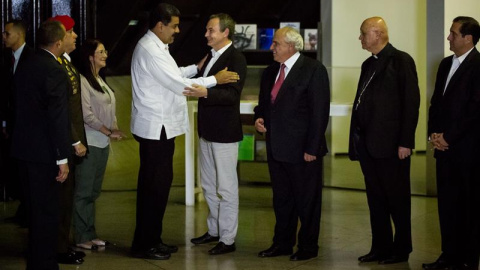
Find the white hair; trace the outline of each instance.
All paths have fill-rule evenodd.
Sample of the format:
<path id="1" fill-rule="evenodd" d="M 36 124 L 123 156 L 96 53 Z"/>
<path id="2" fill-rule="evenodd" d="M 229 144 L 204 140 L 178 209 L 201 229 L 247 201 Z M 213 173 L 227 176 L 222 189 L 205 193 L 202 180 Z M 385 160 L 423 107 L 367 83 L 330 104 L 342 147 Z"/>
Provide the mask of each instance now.
<path id="1" fill-rule="evenodd" d="M 299 32 L 295 29 L 287 26 L 288 27 L 284 27 L 285 31 L 285 42 L 291 44 L 293 44 L 297 52 L 298 51 L 303 50 L 304 46 L 303 39 Z"/>

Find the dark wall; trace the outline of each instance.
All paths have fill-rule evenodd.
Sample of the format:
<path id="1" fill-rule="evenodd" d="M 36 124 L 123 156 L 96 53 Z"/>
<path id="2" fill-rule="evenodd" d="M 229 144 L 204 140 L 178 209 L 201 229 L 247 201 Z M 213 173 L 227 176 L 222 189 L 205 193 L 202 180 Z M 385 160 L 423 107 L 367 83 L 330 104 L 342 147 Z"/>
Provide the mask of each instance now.
<path id="1" fill-rule="evenodd" d="M 2 32 L 4 31 L 4 26 L 7 21 L 14 19 L 21 19 L 25 21 L 28 26 L 26 38 L 26 43 L 32 47 L 36 47 L 35 36 L 36 38 L 36 32 L 41 22 L 55 15 L 68 15 L 75 19 L 76 24 L 74 28 L 79 37 L 77 40 L 77 45 L 81 45 L 83 40 L 92 33 L 94 25 L 91 16 L 95 13 L 93 8 L 96 1 L 84 0 L 2 0 L 1 10 Z M 11 52 L 8 50 L 2 50 L 2 61 L 5 59 L 4 55 Z"/>
<path id="2" fill-rule="evenodd" d="M 317 24 L 320 20 L 320 0 L 314 0 L 256 0 L 224 1 L 214 0 L 178 0 L 174 1 L 142 0 L 2 0 L 2 33 L 5 22 L 13 18 L 26 20 L 30 26 L 27 35 L 27 43 L 35 47 L 35 33 L 41 21 L 58 14 L 67 14 L 74 18 L 76 22 L 74 30 L 79 36 L 76 44 L 81 45 L 86 38 L 97 38 L 103 41 L 110 53 L 108 62 L 107 73 L 112 74 L 128 74 L 130 70 L 130 60 L 136 43 L 147 30 L 148 12 L 160 2 L 166 2 L 174 5 L 181 11 L 180 26 L 180 33 L 170 47 L 171 53 L 180 66 L 194 63 L 203 57 L 208 50 L 204 36 L 206 24 L 210 15 L 221 12 L 230 14 L 238 23 L 256 23 L 258 28 L 278 28 L 280 21 L 301 21 L 301 28 L 317 28 Z M 249 64 L 269 64 L 271 60 L 271 54 L 262 52 L 245 53 Z M 132 25 L 133 20 L 138 23 Z"/>
<path id="3" fill-rule="evenodd" d="M 50 17 L 57 15 L 70 15 L 76 22 L 74 30 L 79 36 L 78 40 L 80 44 L 87 36 L 87 32 L 91 33 L 93 28 L 93 24 L 90 17 L 94 10 L 92 5 L 97 1 L 79 0 L 2 0 L 2 23 L 1 27 L 3 32 L 5 23 L 12 19 L 22 19 L 29 25 L 26 40 L 28 44 L 34 47 L 35 45 L 35 41 L 36 29 L 39 27 L 40 23 Z"/>
<path id="4" fill-rule="evenodd" d="M 170 47 L 171 53 L 180 66 L 191 64 L 196 62 L 202 58 L 208 50 L 204 36 L 206 24 L 210 15 L 221 12 L 230 14 L 238 23 L 254 23 L 259 28 L 278 28 L 280 22 L 287 21 L 301 21 L 301 28 L 316 28 L 320 18 L 320 0 L 297 1 L 293 0 L 254 0 L 232 1 L 206 0 L 177 0 L 175 1 L 163 1 L 174 5 L 181 11 L 180 26 L 180 33 Z M 111 53 L 109 60 L 110 73 L 121 74 L 129 74 L 130 60 L 136 43 L 147 30 L 148 11 L 161 1 L 142 0 L 138 1 L 118 0 L 97 1 L 97 19 L 96 24 L 98 37 L 105 42 Z M 267 53 L 251 52 L 246 54 L 248 63 L 257 64 L 268 64 L 272 61 L 271 54 Z M 138 20 L 137 25 L 129 26 L 128 23 L 132 20 Z"/>

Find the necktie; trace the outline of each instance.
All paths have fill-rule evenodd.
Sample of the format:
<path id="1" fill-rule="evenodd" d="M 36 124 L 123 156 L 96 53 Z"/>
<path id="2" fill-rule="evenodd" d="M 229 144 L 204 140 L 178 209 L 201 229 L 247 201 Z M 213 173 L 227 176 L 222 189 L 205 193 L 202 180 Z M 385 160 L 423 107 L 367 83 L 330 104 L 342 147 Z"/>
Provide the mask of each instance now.
<path id="1" fill-rule="evenodd" d="M 285 77 L 285 64 L 282 63 L 281 65 L 280 72 L 278 78 L 273 87 L 271 93 L 271 103 L 274 103 L 280 89 L 284 81 Z"/>
<path id="2" fill-rule="evenodd" d="M 455 57 L 453 59 L 451 68 L 449 73 L 447 79 L 444 90 L 444 95 L 446 90 L 446 89 L 451 79 L 458 68 L 460 64 L 459 58 Z"/>
<path id="3" fill-rule="evenodd" d="M 12 55 L 11 62 L 12 60 L 11 71 L 13 75 L 15 72 L 15 64 L 16 60 L 13 54 Z"/>

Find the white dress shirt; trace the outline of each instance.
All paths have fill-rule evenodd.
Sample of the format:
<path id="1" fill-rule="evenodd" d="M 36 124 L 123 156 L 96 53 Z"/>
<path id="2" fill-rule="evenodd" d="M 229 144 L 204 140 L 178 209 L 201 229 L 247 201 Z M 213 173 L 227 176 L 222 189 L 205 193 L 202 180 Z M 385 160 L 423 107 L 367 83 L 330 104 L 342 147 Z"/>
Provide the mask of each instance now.
<path id="1" fill-rule="evenodd" d="M 293 55 L 283 63 L 285 66 L 284 72 L 285 76 L 284 78 L 286 79 L 289 72 L 300 56 L 300 54 L 301 53 L 297 52 Z M 279 72 L 277 73 L 276 80 L 275 80 L 276 82 L 280 73 L 281 65 L 280 64 Z"/>
<path id="2" fill-rule="evenodd" d="M 206 67 L 203 75 L 205 77 L 207 76 L 211 68 L 219 58 L 232 44 L 232 42 L 230 42 L 219 50 L 217 51 L 215 51 L 212 47 L 211 51 L 212 57 Z"/>
<path id="3" fill-rule="evenodd" d="M 166 134 L 168 139 L 184 134 L 188 129 L 188 112 L 186 98 L 183 94 L 184 88 L 193 84 L 203 85 L 208 88 L 216 85 L 216 80 L 214 76 L 210 76 L 205 78 L 189 79 L 198 73 L 197 65 L 179 68 L 175 61 L 168 51 L 168 45 L 163 43 L 152 31 L 148 30 L 146 34 L 140 39 L 136 46 L 133 54 L 131 67 L 132 87 L 132 99 L 131 132 L 140 137 L 153 140 L 159 140 L 160 138 L 162 127 L 165 127 Z"/>
<path id="4" fill-rule="evenodd" d="M 13 55 L 15 59 L 13 70 L 13 72 L 14 74 L 18 65 L 19 59 L 21 55 L 26 44 L 27 43 L 23 43 L 23 45 L 21 45 L 14 53 L 13 51 Z"/>
<path id="5" fill-rule="evenodd" d="M 473 49 L 474 47 L 471 48 L 471 49 L 459 57 L 458 57 L 454 54 L 452 59 L 452 63 L 451 68 L 447 77 L 447 80 L 444 89 L 444 94 L 449 83 L 454 74 L 460 65 L 466 58 Z"/>

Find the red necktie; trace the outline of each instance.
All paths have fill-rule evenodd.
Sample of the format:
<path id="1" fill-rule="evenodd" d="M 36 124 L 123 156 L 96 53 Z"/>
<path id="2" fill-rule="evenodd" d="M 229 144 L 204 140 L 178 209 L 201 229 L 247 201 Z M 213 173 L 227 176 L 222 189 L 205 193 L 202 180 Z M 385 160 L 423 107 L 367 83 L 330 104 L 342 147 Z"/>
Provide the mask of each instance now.
<path id="1" fill-rule="evenodd" d="M 282 63 L 281 65 L 280 72 L 278 78 L 273 87 L 271 93 L 271 103 L 274 103 L 280 89 L 284 81 L 285 77 L 285 71 L 284 73 L 285 68 L 285 64 Z"/>

